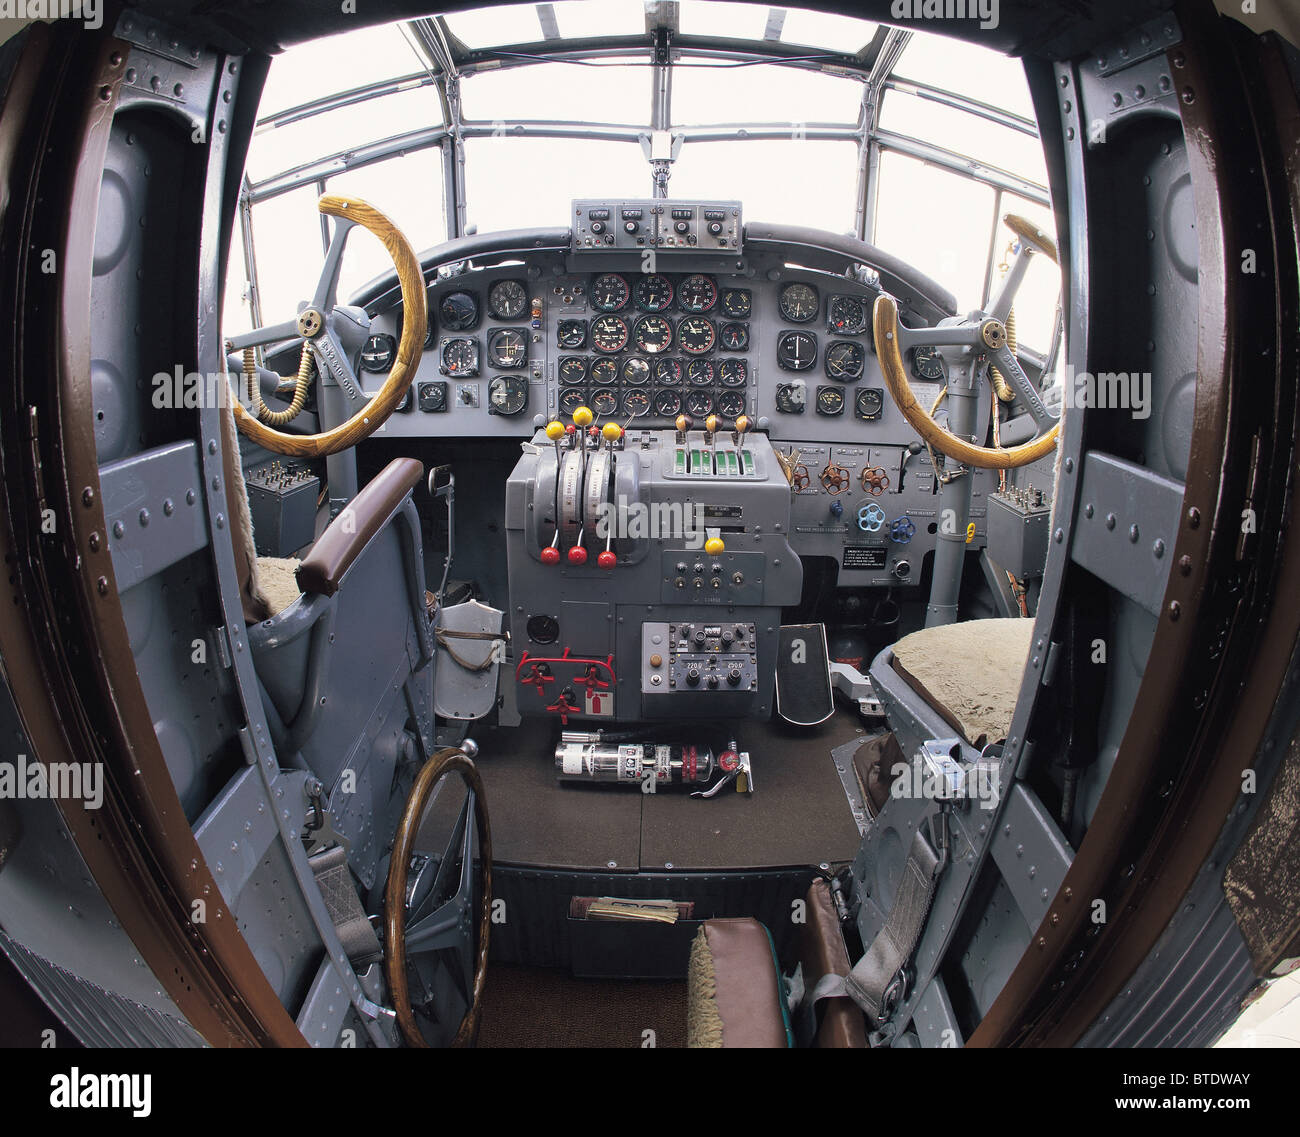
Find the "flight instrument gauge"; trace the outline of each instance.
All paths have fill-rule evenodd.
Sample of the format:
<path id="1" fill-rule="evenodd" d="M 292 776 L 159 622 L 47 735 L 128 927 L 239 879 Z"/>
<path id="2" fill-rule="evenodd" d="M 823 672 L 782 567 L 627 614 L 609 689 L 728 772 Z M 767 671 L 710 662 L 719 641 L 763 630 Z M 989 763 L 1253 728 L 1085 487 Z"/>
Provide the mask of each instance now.
<path id="1" fill-rule="evenodd" d="M 643 311 L 653 313 L 662 312 L 672 304 L 674 289 L 668 278 L 660 274 L 646 274 L 639 278 L 633 288 L 633 296 L 636 306 Z"/>
<path id="2" fill-rule="evenodd" d="M 693 316 L 682 319 L 677 328 L 679 347 L 688 354 L 697 355 L 708 352 L 714 347 L 716 340 L 716 331 L 711 321 L 702 316 Z"/>
<path id="3" fill-rule="evenodd" d="M 941 381 L 946 378 L 946 366 L 942 355 L 936 347 L 922 345 L 912 349 L 912 364 L 915 375 L 919 378 L 931 381 Z"/>
<path id="4" fill-rule="evenodd" d="M 559 381 L 562 386 L 576 386 L 581 384 L 585 381 L 587 374 L 587 361 L 581 357 L 565 357 L 559 361 Z"/>
<path id="5" fill-rule="evenodd" d="M 683 377 L 683 367 L 681 362 L 673 357 L 656 361 L 654 368 L 654 377 L 657 384 L 671 386 L 681 384 Z"/>
<path id="6" fill-rule="evenodd" d="M 512 328 L 499 328 L 489 332 L 487 342 L 487 350 L 489 362 L 493 367 L 501 369 L 516 369 L 524 366 L 528 357 L 528 343 L 526 335 L 520 330 Z"/>
<path id="7" fill-rule="evenodd" d="M 779 296 L 779 307 L 781 316 L 790 323 L 807 323 L 816 318 L 819 310 L 819 297 L 815 288 L 803 282 L 795 282 L 785 285 L 781 290 Z"/>
<path id="8" fill-rule="evenodd" d="M 856 417 L 864 421 L 877 421 L 881 416 L 884 404 L 883 389 L 863 387 L 857 389 L 855 396 L 854 411 Z"/>
<path id="9" fill-rule="evenodd" d="M 477 297 L 472 293 L 464 291 L 446 293 L 439 304 L 438 309 L 439 322 L 444 331 L 458 331 L 471 330 L 478 326 L 480 314 Z"/>
<path id="10" fill-rule="evenodd" d="M 647 354 L 661 354 L 671 346 L 673 335 L 673 329 L 667 318 L 659 315 L 646 315 L 637 320 L 633 334 L 637 349 Z"/>
<path id="11" fill-rule="evenodd" d="M 528 401 L 528 382 L 526 378 L 518 376 L 499 376 L 492 379 L 489 384 L 488 398 L 489 412 L 504 416 L 517 415 L 526 408 Z"/>
<path id="12" fill-rule="evenodd" d="M 859 343 L 852 341 L 836 341 L 827 346 L 824 361 L 824 369 L 828 378 L 843 381 L 857 378 L 862 375 L 865 359 L 865 351 Z"/>
<path id="13" fill-rule="evenodd" d="M 622 408 L 623 415 L 629 418 L 644 417 L 650 410 L 651 405 L 649 393 L 641 390 L 633 390 L 625 393 L 623 397 Z"/>
<path id="14" fill-rule="evenodd" d="M 609 358 L 603 358 L 593 362 L 590 369 L 590 376 L 592 384 L 607 385 L 616 383 L 619 376 L 619 369 L 617 361 Z"/>
<path id="15" fill-rule="evenodd" d="M 588 329 L 587 321 L 580 319 L 563 319 L 558 322 L 557 329 L 557 342 L 559 347 L 571 350 L 585 347 L 587 343 Z"/>
<path id="16" fill-rule="evenodd" d="M 677 392 L 670 390 L 661 390 L 654 397 L 654 413 L 659 416 L 668 417 L 675 416 L 680 412 L 682 405 L 682 398 Z"/>
<path id="17" fill-rule="evenodd" d="M 715 370 L 712 361 L 696 359 L 689 362 L 687 369 L 687 381 L 691 386 L 704 387 L 712 385 L 715 380 Z"/>
<path id="18" fill-rule="evenodd" d="M 571 388 L 561 392 L 558 403 L 559 409 L 562 414 L 570 415 L 585 402 L 585 394 L 581 388 Z"/>
<path id="19" fill-rule="evenodd" d="M 528 295 L 524 283 L 517 280 L 500 280 L 492 286 L 488 294 L 488 306 L 490 311 L 498 320 L 516 320 L 522 317 L 528 309 Z"/>
<path id="20" fill-rule="evenodd" d="M 454 377 L 470 377 L 479 375 L 480 365 L 479 345 L 477 340 L 468 338 L 453 338 L 444 341 L 441 352 L 440 367 L 442 374 Z"/>
<path id="21" fill-rule="evenodd" d="M 748 379 L 747 366 L 744 360 L 729 359 L 722 362 L 719 373 L 719 377 L 722 385 L 731 388 L 743 387 Z"/>
<path id="22" fill-rule="evenodd" d="M 729 418 L 734 418 L 744 413 L 746 408 L 746 400 L 743 392 L 731 390 L 722 393 L 718 400 L 718 412 Z"/>
<path id="23" fill-rule="evenodd" d="M 619 401 L 617 392 L 610 388 L 601 388 L 592 392 L 590 404 L 590 408 L 598 415 L 602 417 L 611 417 L 618 411 Z"/>
<path id="24" fill-rule="evenodd" d="M 360 364 L 362 370 L 373 373 L 384 373 L 391 369 L 396 347 L 394 336 L 384 334 L 371 335 L 366 341 L 361 351 Z"/>
<path id="25" fill-rule="evenodd" d="M 678 305 L 683 311 L 691 313 L 701 313 L 711 310 L 716 303 L 718 295 L 716 285 L 710 277 L 702 274 L 696 274 L 688 277 L 680 283 L 678 290 Z"/>
<path id="26" fill-rule="evenodd" d="M 748 349 L 749 343 L 749 326 L 744 323 L 730 322 L 723 325 L 719 332 L 722 348 L 729 351 L 744 351 Z"/>
<path id="27" fill-rule="evenodd" d="M 628 302 L 630 295 L 630 288 L 625 278 L 618 274 L 608 273 L 597 276 L 591 288 L 590 297 L 592 307 L 602 312 L 612 312 L 623 308 Z"/>
<path id="28" fill-rule="evenodd" d="M 721 310 L 727 316 L 733 319 L 748 319 L 752 309 L 752 301 L 751 292 L 747 289 L 729 289 L 722 292 L 721 303 Z"/>
<path id="29" fill-rule="evenodd" d="M 817 341 L 813 333 L 790 331 L 782 334 L 778 339 L 777 350 L 778 363 L 784 370 L 797 371 L 809 370 L 817 361 Z"/>
<path id="30" fill-rule="evenodd" d="M 796 382 L 779 384 L 776 389 L 775 395 L 776 409 L 782 413 L 789 414 L 803 414 L 806 406 L 806 387 L 804 381 L 800 380 Z"/>
<path id="31" fill-rule="evenodd" d="M 828 302 L 827 319 L 828 330 L 839 335 L 859 335 L 867 330 L 868 320 L 866 302 L 862 297 L 838 295 L 830 297 Z"/>
<path id="32" fill-rule="evenodd" d="M 706 391 L 692 391 L 686 395 L 685 404 L 686 411 L 691 415 L 697 417 L 708 415 L 713 409 L 713 400 L 711 394 Z"/>
<path id="33" fill-rule="evenodd" d="M 626 360 L 622 367 L 622 377 L 625 384 L 631 386 L 643 386 L 649 382 L 651 372 L 649 362 L 639 357 L 631 357 Z"/>
<path id="34" fill-rule="evenodd" d="M 591 327 L 592 346 L 596 351 L 606 354 L 613 354 L 623 350 L 627 345 L 629 338 L 629 330 L 626 322 L 620 317 L 613 315 L 604 315 L 593 321 Z"/>
<path id="35" fill-rule="evenodd" d="M 841 415 L 845 407 L 845 397 L 844 392 L 841 388 L 829 386 L 822 386 L 818 388 L 815 408 L 818 414 L 829 416 Z"/>

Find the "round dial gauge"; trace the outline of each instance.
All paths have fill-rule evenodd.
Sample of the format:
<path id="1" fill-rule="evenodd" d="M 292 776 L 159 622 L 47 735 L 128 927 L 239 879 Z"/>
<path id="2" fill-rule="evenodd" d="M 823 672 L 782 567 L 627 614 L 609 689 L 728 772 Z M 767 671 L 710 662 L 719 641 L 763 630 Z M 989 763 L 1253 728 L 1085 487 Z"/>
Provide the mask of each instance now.
<path id="1" fill-rule="evenodd" d="M 633 390 L 625 393 L 622 402 L 622 413 L 629 418 L 642 417 L 650 411 L 651 405 L 649 393 L 641 390 Z"/>
<path id="2" fill-rule="evenodd" d="M 685 401 L 685 410 L 691 415 L 697 417 L 707 415 L 713 411 L 713 400 L 711 394 L 706 391 L 692 391 L 687 394 Z"/>
<path id="3" fill-rule="evenodd" d="M 746 402 L 743 392 L 733 390 L 724 392 L 718 398 L 718 412 L 726 417 L 734 418 L 744 413 L 746 408 Z"/>
<path id="4" fill-rule="evenodd" d="M 803 414 L 806 403 L 806 388 L 802 380 L 795 383 L 784 383 L 777 386 L 775 396 L 777 411 L 788 414 Z"/>
<path id="5" fill-rule="evenodd" d="M 629 330 L 625 321 L 620 317 L 613 315 L 605 315 L 596 319 L 591 326 L 592 345 L 595 350 L 607 354 L 617 353 L 626 347 L 629 339 Z"/>
<path id="6" fill-rule="evenodd" d="M 640 318 L 635 324 L 633 335 L 637 349 L 647 354 L 659 354 L 665 351 L 672 345 L 673 327 L 666 318 L 658 315 L 648 315 Z"/>
<path id="7" fill-rule="evenodd" d="M 573 386 L 582 384 L 585 380 L 587 375 L 587 361 L 581 357 L 565 357 L 559 361 L 559 380 L 562 386 Z"/>
<path id="8" fill-rule="evenodd" d="M 816 318 L 819 308 L 819 297 L 815 287 L 801 282 L 786 284 L 781 290 L 779 296 L 779 305 L 780 313 L 785 320 L 794 323 L 806 323 Z"/>
<path id="9" fill-rule="evenodd" d="M 654 366 L 654 376 L 656 383 L 669 386 L 681 384 L 683 376 L 683 366 L 679 360 L 672 358 L 657 360 Z"/>
<path id="10" fill-rule="evenodd" d="M 498 415 L 511 416 L 518 414 L 526 408 L 528 400 L 528 380 L 519 376 L 499 376 L 490 380 L 488 394 L 489 409 Z"/>
<path id="11" fill-rule="evenodd" d="M 715 369 L 713 363 L 707 360 L 697 360 L 690 361 L 687 370 L 687 379 L 689 384 L 693 386 L 709 386 L 715 381 Z"/>
<path id="12" fill-rule="evenodd" d="M 683 319 L 679 324 L 677 331 L 679 344 L 682 350 L 693 355 L 703 354 L 714 347 L 716 340 L 716 331 L 711 321 L 701 316 L 694 316 Z"/>
<path id="13" fill-rule="evenodd" d="M 817 345 L 816 338 L 812 333 L 790 331 L 783 334 L 778 338 L 777 355 L 779 365 L 786 370 L 797 371 L 807 370 L 815 364 L 817 357 Z"/>
<path id="14" fill-rule="evenodd" d="M 743 387 L 747 380 L 747 366 L 744 360 L 728 359 L 721 364 L 719 377 L 722 385 L 731 388 Z"/>
<path id="15" fill-rule="evenodd" d="M 747 324 L 731 322 L 723 325 L 719 333 L 723 349 L 733 351 L 744 351 L 748 349 L 749 343 L 749 329 Z"/>
<path id="16" fill-rule="evenodd" d="M 446 410 L 447 385 L 444 381 L 419 383 L 417 391 L 417 402 L 420 410 L 424 412 L 438 413 Z"/>
<path id="17" fill-rule="evenodd" d="M 650 366 L 647 361 L 638 357 L 631 357 L 624 362 L 622 369 L 622 377 L 625 384 L 633 386 L 642 386 L 649 382 L 650 376 Z"/>
<path id="18" fill-rule="evenodd" d="M 490 364 L 498 369 L 516 369 L 524 366 L 528 357 L 528 341 L 526 336 L 521 330 L 510 328 L 495 329 L 488 334 L 487 351 Z"/>
<path id="19" fill-rule="evenodd" d="M 557 341 L 559 347 L 569 349 L 586 347 L 588 330 L 586 321 L 579 319 L 563 319 L 558 322 L 557 329 Z"/>
<path id="20" fill-rule="evenodd" d="M 488 294 L 488 308 L 496 318 L 504 320 L 516 320 L 524 315 L 528 307 L 528 294 L 523 282 L 511 279 L 499 281 L 492 286 Z"/>
<path id="21" fill-rule="evenodd" d="M 377 334 L 371 336 L 366 340 L 361 352 L 360 363 L 362 370 L 374 373 L 382 373 L 390 370 L 395 353 L 396 343 L 393 336 L 385 334 Z"/>
<path id="22" fill-rule="evenodd" d="M 440 369 L 444 375 L 459 377 L 470 377 L 478 374 L 480 360 L 478 343 L 475 339 L 461 338 L 454 338 L 445 341 L 441 354 Z"/>
<path id="23" fill-rule="evenodd" d="M 682 401 L 681 397 L 677 392 L 670 390 L 661 390 L 654 396 L 654 411 L 656 415 L 668 417 L 677 415 L 681 411 Z"/>
<path id="24" fill-rule="evenodd" d="M 917 377 L 932 381 L 942 381 L 946 376 L 946 367 L 943 357 L 937 348 L 929 346 L 916 346 L 912 352 L 912 362 L 914 371 Z"/>
<path id="25" fill-rule="evenodd" d="M 574 388 L 561 391 L 558 404 L 560 412 L 571 415 L 578 407 L 584 405 L 585 395 L 581 389 Z"/>
<path id="26" fill-rule="evenodd" d="M 678 305 L 684 312 L 701 313 L 712 309 L 716 303 L 718 296 L 716 284 L 710 277 L 702 274 L 694 274 L 681 281 L 678 291 Z"/>
<path id="27" fill-rule="evenodd" d="M 840 335 L 854 335 L 864 333 L 867 327 L 867 310 L 863 298 L 848 296 L 833 296 L 828 303 L 827 323 L 830 330 Z"/>
<path id="28" fill-rule="evenodd" d="M 845 405 L 845 396 L 843 390 L 837 387 L 822 386 L 817 390 L 816 409 L 819 414 L 831 416 L 839 415 L 843 412 Z"/>
<path id="29" fill-rule="evenodd" d="M 623 308 L 628 302 L 630 295 L 630 288 L 625 278 L 616 273 L 606 273 L 595 278 L 590 293 L 591 306 L 601 312 L 611 312 Z"/>
<path id="30" fill-rule="evenodd" d="M 752 307 L 752 298 L 749 289 L 729 289 L 722 292 L 721 307 L 724 314 L 734 319 L 745 319 L 750 315 Z"/>
<path id="31" fill-rule="evenodd" d="M 440 324 L 444 331 L 456 331 L 469 330 L 477 326 L 479 319 L 479 309 L 477 297 L 472 293 L 464 291 L 457 291 L 446 294 L 438 304 L 438 313 Z"/>
<path id="32" fill-rule="evenodd" d="M 873 421 L 879 418 L 883 411 L 883 393 L 880 388 L 858 388 L 855 398 L 855 416 L 865 421 Z"/>
<path id="33" fill-rule="evenodd" d="M 644 311 L 655 313 L 663 311 L 671 305 L 674 294 L 673 286 L 667 277 L 656 273 L 642 276 L 637 281 L 633 289 L 633 297 L 637 307 Z"/>
<path id="34" fill-rule="evenodd" d="M 852 341 L 835 341 L 827 347 L 823 367 L 828 378 L 844 381 L 862 376 L 865 359 L 864 350 L 860 344 Z"/>
<path id="35" fill-rule="evenodd" d="M 619 404 L 617 392 L 610 388 L 599 388 L 591 393 L 590 408 L 598 415 L 605 417 L 614 415 L 617 411 Z"/>
<path id="36" fill-rule="evenodd" d="M 592 364 L 590 370 L 590 377 L 593 384 L 607 385 L 617 382 L 619 375 L 619 369 L 617 361 L 608 358 L 595 360 Z"/>

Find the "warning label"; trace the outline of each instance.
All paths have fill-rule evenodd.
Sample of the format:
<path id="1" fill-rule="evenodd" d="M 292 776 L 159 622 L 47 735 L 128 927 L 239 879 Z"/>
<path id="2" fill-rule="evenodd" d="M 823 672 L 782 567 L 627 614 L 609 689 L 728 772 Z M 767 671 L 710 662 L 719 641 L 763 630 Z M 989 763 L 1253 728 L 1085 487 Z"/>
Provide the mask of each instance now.
<path id="1" fill-rule="evenodd" d="M 887 564 L 887 547 L 882 545 L 856 545 L 844 547 L 843 551 L 842 568 L 847 569 L 884 569 Z"/>

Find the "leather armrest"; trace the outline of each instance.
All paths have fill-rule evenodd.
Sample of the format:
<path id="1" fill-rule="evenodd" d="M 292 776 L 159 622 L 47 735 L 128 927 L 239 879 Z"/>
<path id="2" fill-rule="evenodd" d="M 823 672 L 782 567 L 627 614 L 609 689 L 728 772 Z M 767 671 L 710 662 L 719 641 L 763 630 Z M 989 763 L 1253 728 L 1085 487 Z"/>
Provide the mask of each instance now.
<path id="1" fill-rule="evenodd" d="M 398 458 L 389 463 L 349 504 L 330 524 L 300 564 L 296 573 L 297 582 L 304 594 L 332 595 L 337 592 L 346 573 L 370 541 L 394 514 L 405 497 L 423 477 L 423 465 L 413 458 Z"/>

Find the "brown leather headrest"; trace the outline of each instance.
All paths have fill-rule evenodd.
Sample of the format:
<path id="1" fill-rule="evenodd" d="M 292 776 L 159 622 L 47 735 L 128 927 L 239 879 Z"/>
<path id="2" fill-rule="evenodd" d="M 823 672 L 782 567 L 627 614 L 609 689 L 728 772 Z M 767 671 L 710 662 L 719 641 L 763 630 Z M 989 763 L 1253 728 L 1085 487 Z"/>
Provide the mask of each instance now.
<path id="1" fill-rule="evenodd" d="M 333 520 L 298 567 L 296 577 L 299 586 L 305 594 L 332 595 L 337 592 L 344 576 L 372 538 L 396 511 L 403 499 L 423 478 L 423 465 L 413 458 L 398 458 L 389 463 Z"/>

